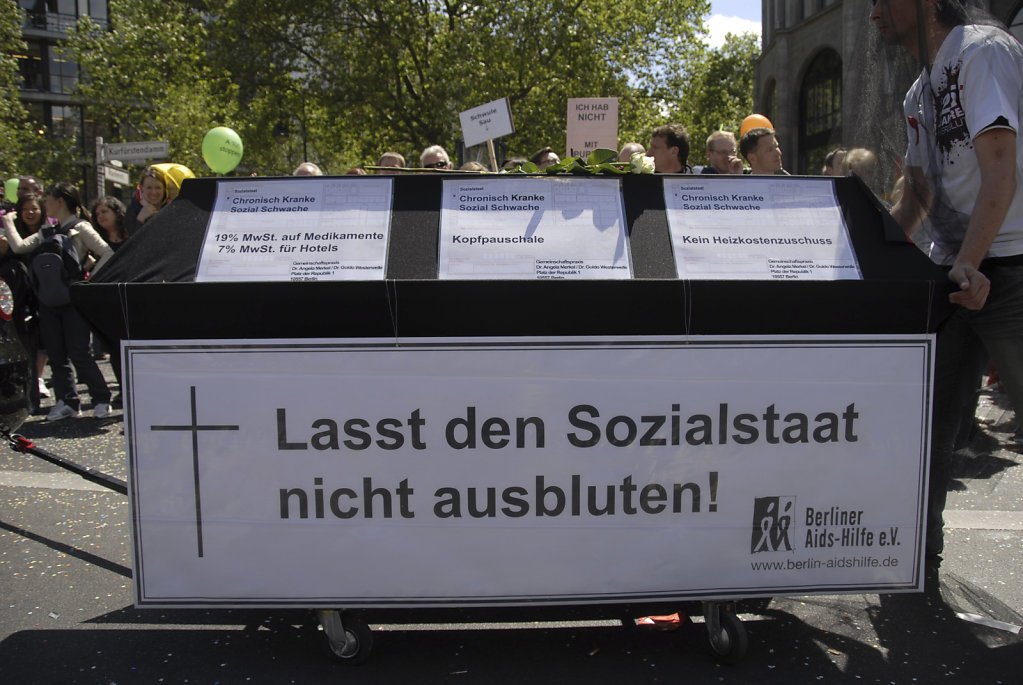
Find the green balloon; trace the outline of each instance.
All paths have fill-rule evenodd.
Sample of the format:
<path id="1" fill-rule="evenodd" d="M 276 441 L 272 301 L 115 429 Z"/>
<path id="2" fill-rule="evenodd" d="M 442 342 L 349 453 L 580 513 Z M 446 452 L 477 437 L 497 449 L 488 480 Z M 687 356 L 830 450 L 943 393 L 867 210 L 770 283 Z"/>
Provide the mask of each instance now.
<path id="1" fill-rule="evenodd" d="M 18 198 L 17 192 L 20 184 L 20 180 L 17 177 L 6 180 L 4 188 L 5 188 L 4 193 L 6 199 L 10 202 L 16 202 Z"/>
<path id="2" fill-rule="evenodd" d="M 217 127 L 212 129 L 205 135 L 202 145 L 202 154 L 206 163 L 213 172 L 223 174 L 227 173 L 236 168 L 242 159 L 243 151 L 243 145 L 241 139 L 235 131 L 226 127 Z"/>

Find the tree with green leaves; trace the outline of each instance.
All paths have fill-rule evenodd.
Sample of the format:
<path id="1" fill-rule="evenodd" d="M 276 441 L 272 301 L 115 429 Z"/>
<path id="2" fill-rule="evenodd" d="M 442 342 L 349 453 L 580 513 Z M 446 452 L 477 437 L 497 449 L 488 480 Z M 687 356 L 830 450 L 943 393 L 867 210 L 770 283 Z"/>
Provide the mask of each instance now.
<path id="1" fill-rule="evenodd" d="M 236 126 L 237 88 L 208 58 L 209 26 L 202 4 L 175 0 L 156 2 L 149 0 L 110 0 L 110 31 L 83 18 L 64 43 L 65 52 L 81 67 L 78 94 L 88 105 L 91 116 L 105 124 L 111 134 L 108 141 L 169 140 L 171 159 L 202 174 L 201 142 L 206 131 L 217 125 Z"/>
<path id="2" fill-rule="evenodd" d="M 603 0 L 535 0 L 525 4 L 498 0 L 221 0 L 111 0 L 111 31 L 84 23 L 68 37 L 66 48 L 84 72 L 79 91 L 95 119 L 107 125 L 110 140 L 170 139 L 172 159 L 208 174 L 199 154 L 202 135 L 216 124 L 234 127 L 246 144 L 240 173 L 287 174 L 306 157 L 333 173 L 374 162 L 382 151 L 394 149 L 413 162 L 424 147 L 439 143 L 454 153 L 460 135 L 458 112 L 507 96 L 517 131 L 499 144 L 522 156 L 544 146 L 564 149 L 567 99 L 573 97 L 619 97 L 621 141 L 645 139 L 653 127 L 671 120 L 683 121 L 698 140 L 711 121 L 724 124 L 752 106 L 752 65 L 756 41 L 735 37 L 719 52 L 705 48 L 703 21 L 711 6 L 706 0 L 649 0 L 643 3 L 609 3 Z"/>
<path id="3" fill-rule="evenodd" d="M 692 81 L 673 113 L 674 117 L 686 125 L 692 139 L 691 164 L 706 164 L 704 141 L 715 130 L 730 130 L 738 136 L 740 121 L 753 112 L 754 64 L 760 53 L 759 39 L 755 34 L 746 33 L 741 35 L 727 34 L 725 42 L 721 48 L 709 51 L 705 59 L 692 64 Z"/>
<path id="4" fill-rule="evenodd" d="M 34 135 L 30 128 L 26 111 L 19 98 L 19 67 L 17 59 L 12 53 L 0 53 L 0 167 L 8 178 L 22 172 L 25 153 Z M 0 3 L 0 41 L 10 52 L 23 53 L 27 47 L 21 37 L 23 13 L 15 2 Z"/>
<path id="5" fill-rule="evenodd" d="M 703 19 L 710 7 L 704 0 L 652 0 L 642 3 L 608 3 L 602 0 L 536 0 L 527 4 L 496 1 L 458 2 L 451 0 L 354 0 L 341 4 L 326 0 L 287 1 L 255 0 L 260 9 L 292 4 L 297 11 L 284 17 L 283 36 L 276 25 L 257 35 L 260 46 L 287 44 L 295 46 L 289 57 L 304 92 L 316 99 L 337 125 L 339 138 L 354 131 L 351 151 L 357 159 L 370 160 L 385 149 L 396 148 L 408 156 L 433 143 L 452 149 L 459 137 L 458 112 L 505 96 L 509 99 L 518 132 L 503 142 L 522 155 L 547 145 L 563 150 L 567 98 L 619 96 L 623 131 L 630 133 L 654 124 L 660 102 L 678 94 L 671 84 L 683 81 L 686 67 L 702 55 Z M 237 0 L 228 6 L 243 11 L 245 21 L 266 23 L 265 17 L 274 15 Z M 302 22 L 309 16 L 322 17 L 318 22 Z"/>

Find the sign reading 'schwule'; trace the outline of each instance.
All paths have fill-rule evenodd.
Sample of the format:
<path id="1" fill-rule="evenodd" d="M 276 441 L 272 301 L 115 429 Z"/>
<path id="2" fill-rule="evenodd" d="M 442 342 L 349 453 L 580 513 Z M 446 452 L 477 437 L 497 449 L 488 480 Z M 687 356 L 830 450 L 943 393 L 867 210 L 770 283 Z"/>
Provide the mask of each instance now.
<path id="1" fill-rule="evenodd" d="M 138 604 L 171 606 L 438 606 L 630 601 L 815 591 L 885 592 L 918 589 L 922 580 L 920 524 L 925 502 L 931 336 L 823 336 L 794 338 L 650 338 L 208 341 L 127 341 L 124 346 L 131 412 L 127 418 Z"/>
<path id="2" fill-rule="evenodd" d="M 465 147 L 470 147 L 497 138 L 514 133 L 510 107 L 507 97 L 464 111 L 459 114 Z"/>

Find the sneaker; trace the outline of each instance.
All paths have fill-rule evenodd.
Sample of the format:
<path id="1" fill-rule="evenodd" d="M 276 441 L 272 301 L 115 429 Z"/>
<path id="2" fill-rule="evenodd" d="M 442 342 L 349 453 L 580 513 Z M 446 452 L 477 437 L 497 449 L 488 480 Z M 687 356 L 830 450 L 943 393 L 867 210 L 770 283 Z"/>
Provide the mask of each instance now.
<path id="1" fill-rule="evenodd" d="M 111 412 L 111 408 L 109 403 L 99 403 L 94 406 L 93 412 L 93 416 L 100 419 L 105 418 L 109 416 Z"/>
<path id="2" fill-rule="evenodd" d="M 45 398 L 51 397 L 51 394 L 47 387 L 43 378 L 38 378 L 38 388 L 40 397 Z"/>
<path id="3" fill-rule="evenodd" d="M 71 407 L 65 404 L 62 400 L 58 400 L 56 404 L 47 415 L 47 420 L 54 421 L 75 417 L 76 418 L 81 416 L 80 410 Z"/>

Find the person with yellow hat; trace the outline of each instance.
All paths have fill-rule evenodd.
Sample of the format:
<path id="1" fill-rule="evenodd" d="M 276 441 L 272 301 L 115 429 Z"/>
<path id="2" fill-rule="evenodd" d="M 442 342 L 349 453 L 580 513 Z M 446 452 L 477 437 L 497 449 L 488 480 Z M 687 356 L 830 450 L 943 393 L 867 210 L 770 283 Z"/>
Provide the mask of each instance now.
<path id="1" fill-rule="evenodd" d="M 147 166 L 143 171 L 134 197 L 125 219 L 125 226 L 130 236 L 164 206 L 178 195 L 181 185 L 186 178 L 194 178 L 194 174 L 186 167 L 180 164 L 164 163 Z"/>

